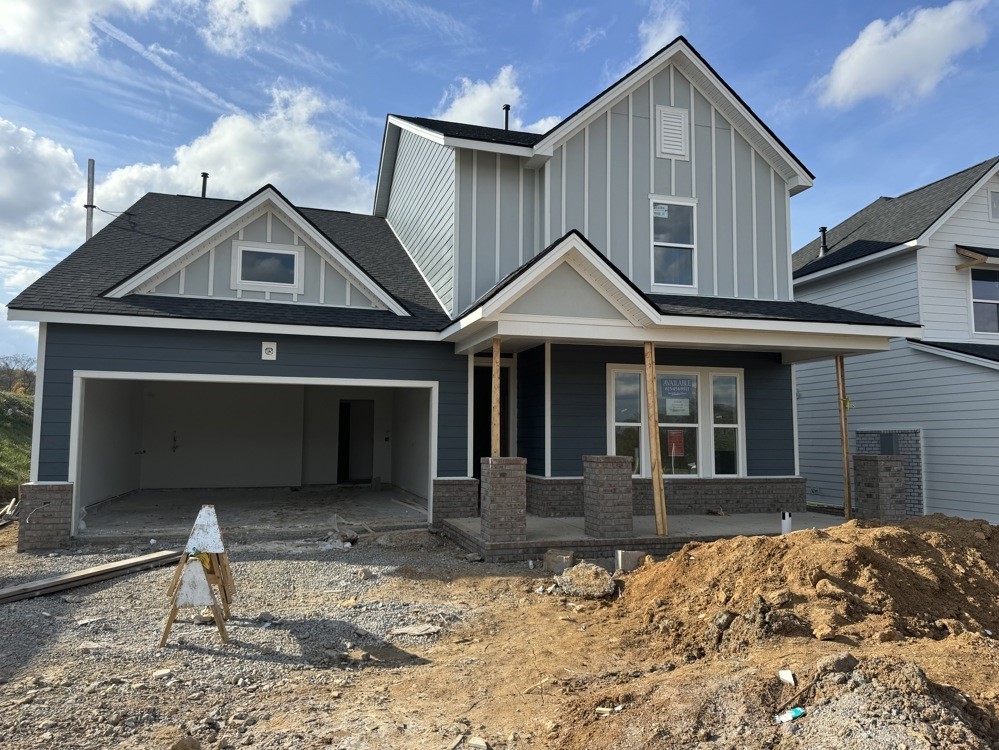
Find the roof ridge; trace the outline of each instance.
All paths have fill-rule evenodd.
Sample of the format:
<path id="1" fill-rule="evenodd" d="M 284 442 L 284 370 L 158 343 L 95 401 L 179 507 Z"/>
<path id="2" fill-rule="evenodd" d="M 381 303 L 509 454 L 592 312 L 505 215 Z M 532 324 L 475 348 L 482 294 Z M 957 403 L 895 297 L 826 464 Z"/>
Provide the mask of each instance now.
<path id="1" fill-rule="evenodd" d="M 981 162 L 938 179 L 893 197 L 889 197 L 890 200 L 897 200 L 929 188 L 940 183 L 954 178 L 982 167 L 987 164 L 999 162 L 999 156 L 995 156 Z"/>
<path id="2" fill-rule="evenodd" d="M 541 137 L 543 135 L 533 131 L 508 128 L 504 128 L 457 120 L 450 120 L 437 117 L 428 117 L 416 115 L 404 115 L 396 113 L 389 113 L 388 116 L 392 117 L 396 117 L 410 121 L 425 121 L 456 125 L 463 125 L 471 127 L 475 127 L 511 133 Z"/>

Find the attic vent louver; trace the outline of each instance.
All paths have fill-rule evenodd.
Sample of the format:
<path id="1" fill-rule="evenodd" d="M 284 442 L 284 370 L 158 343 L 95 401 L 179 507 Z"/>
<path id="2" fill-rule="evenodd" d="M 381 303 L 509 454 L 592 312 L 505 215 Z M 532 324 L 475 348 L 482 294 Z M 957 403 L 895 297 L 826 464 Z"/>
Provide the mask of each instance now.
<path id="1" fill-rule="evenodd" d="M 688 146 L 689 136 L 689 114 L 688 110 L 660 105 L 657 109 L 657 124 L 658 130 L 657 157 L 685 160 L 689 160 Z"/>

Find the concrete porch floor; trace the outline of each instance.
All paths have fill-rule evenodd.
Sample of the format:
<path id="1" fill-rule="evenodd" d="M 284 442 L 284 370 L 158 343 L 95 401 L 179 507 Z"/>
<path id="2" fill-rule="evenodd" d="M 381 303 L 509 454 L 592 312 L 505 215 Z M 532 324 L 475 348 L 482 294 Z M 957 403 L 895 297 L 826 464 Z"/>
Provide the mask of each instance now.
<path id="1" fill-rule="evenodd" d="M 494 562 L 539 559 L 550 548 L 574 550 L 578 556 L 593 559 L 612 557 L 617 549 L 638 550 L 657 556 L 669 554 L 692 540 L 709 541 L 733 536 L 772 535 L 780 533 L 781 519 L 779 513 L 747 513 L 722 516 L 702 515 L 673 515 L 668 518 L 669 536 L 660 537 L 655 534 L 655 516 L 634 516 L 633 536 L 620 539 L 599 539 L 585 535 L 584 517 L 549 517 L 527 516 L 527 539 L 521 542 L 486 543 L 481 540 L 481 518 L 450 519 L 444 522 L 444 533 L 466 548 L 483 555 L 486 560 Z M 842 523 L 842 518 L 824 513 L 796 512 L 793 516 L 793 530 L 830 527 Z"/>
<path id="2" fill-rule="evenodd" d="M 203 504 L 214 504 L 224 537 L 236 541 L 255 541 L 322 537 L 335 530 L 335 523 L 343 530 L 365 533 L 368 529 L 378 531 L 424 527 L 427 523 L 426 500 L 392 486 L 379 490 L 368 486 L 331 486 L 306 486 L 296 490 L 287 487 L 271 488 L 249 488 L 141 490 L 89 507 L 84 516 L 85 527 L 78 535 L 80 541 L 98 543 L 147 543 L 153 537 L 161 544 L 184 543 L 200 508 Z"/>

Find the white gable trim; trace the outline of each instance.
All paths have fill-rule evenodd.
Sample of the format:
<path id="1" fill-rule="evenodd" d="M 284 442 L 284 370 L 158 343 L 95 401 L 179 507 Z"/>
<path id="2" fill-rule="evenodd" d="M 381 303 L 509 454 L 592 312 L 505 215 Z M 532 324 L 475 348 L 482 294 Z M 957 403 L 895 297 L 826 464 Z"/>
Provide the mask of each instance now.
<path id="1" fill-rule="evenodd" d="M 628 91 L 645 83 L 667 64 L 673 63 L 709 101 L 715 103 L 720 112 L 737 128 L 745 134 L 747 130 L 751 133 L 750 142 L 767 162 L 778 160 L 783 168 L 777 170 L 788 183 L 793 194 L 812 186 L 812 178 L 793 155 L 770 133 L 760 124 L 758 119 L 698 57 L 681 37 L 661 51 L 575 114 L 557 126 L 534 146 L 535 155 L 551 157 L 557 144 L 569 138 L 605 109 L 611 106 Z M 710 96 L 703 92 L 705 82 L 711 86 Z"/>
<path id="2" fill-rule="evenodd" d="M 907 341 L 907 345 L 915 350 L 987 368 L 995 370 L 999 370 L 999 362 L 985 359 L 968 354 L 940 348 L 925 344 Z"/>
<path id="3" fill-rule="evenodd" d="M 954 215 L 968 200 L 985 186 L 999 171 L 999 161 L 997 164 L 987 171 L 972 187 L 956 200 L 950 208 L 946 211 L 927 229 L 920 236 L 916 241 L 922 245 L 926 245 L 932 237 L 945 223 L 951 219 Z"/>
<path id="4" fill-rule="evenodd" d="M 443 135 L 443 134 L 416 124 L 402 118 L 390 115 L 388 119 L 389 124 L 411 132 L 440 145 L 452 148 L 464 148 L 525 157 L 529 158 L 534 155 L 534 150 L 530 147 L 496 143 L 486 141 L 472 140 Z"/>
<path id="5" fill-rule="evenodd" d="M 605 263 L 584 243 L 574 236 L 569 236 L 518 278 L 481 306 L 481 317 L 488 319 L 502 312 L 562 264 L 567 264 L 581 276 L 633 325 L 643 327 L 653 324 L 659 319 L 659 313 L 617 275 L 609 272 Z"/>
<path id="6" fill-rule="evenodd" d="M 913 240 L 851 261 L 819 270 L 794 279 L 793 284 L 795 288 L 805 285 L 814 281 L 848 271 L 855 268 L 890 258 L 900 254 L 924 246 L 915 240 Z"/>
<path id="7" fill-rule="evenodd" d="M 295 232 L 308 240 L 321 256 L 375 303 L 401 316 L 410 316 L 407 311 L 338 247 L 310 225 L 298 211 L 275 190 L 269 186 L 168 253 L 111 290 L 106 297 L 119 298 L 152 286 L 162 277 L 167 278 L 180 268 L 209 250 L 211 245 L 270 209 L 282 213 Z"/>

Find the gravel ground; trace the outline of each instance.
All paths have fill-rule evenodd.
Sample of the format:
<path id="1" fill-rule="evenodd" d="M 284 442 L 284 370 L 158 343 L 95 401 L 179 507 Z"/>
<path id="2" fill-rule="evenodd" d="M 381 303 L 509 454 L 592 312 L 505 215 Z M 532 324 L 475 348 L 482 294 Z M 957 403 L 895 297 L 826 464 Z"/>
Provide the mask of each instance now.
<path id="1" fill-rule="evenodd" d="M 248 745 L 270 748 L 310 747 L 309 725 L 334 709 L 343 692 L 364 670 L 396 670 L 424 662 L 423 653 L 438 636 L 389 635 L 392 629 L 425 623 L 446 630 L 476 613 L 445 601 L 380 600 L 376 592 L 383 581 L 446 562 L 469 567 L 456 547 L 421 532 L 408 544 L 406 534 L 387 535 L 346 550 L 331 550 L 319 542 L 242 545 L 229 548 L 237 591 L 233 619 L 227 625 L 231 643 L 223 645 L 214 626 L 193 624 L 194 610 L 183 610 L 165 649 L 156 648 L 168 607 L 165 592 L 173 566 L 0 607 L 0 748 L 169 747 L 173 740 L 188 732 L 209 747 Z M 1 586 L 68 572 L 148 551 L 132 549 L 98 554 L 86 551 L 54 557 L 18 556 L 0 550 Z M 273 709 L 260 712 L 256 704 L 281 705 L 280 696 L 289 696 L 300 715 L 283 731 Z M 396 728 L 363 726 L 355 729 L 363 735 Z M 253 728 L 262 720 L 272 724 L 265 738 Z"/>

